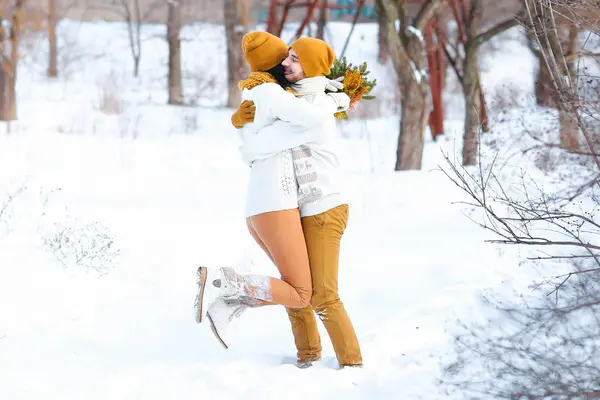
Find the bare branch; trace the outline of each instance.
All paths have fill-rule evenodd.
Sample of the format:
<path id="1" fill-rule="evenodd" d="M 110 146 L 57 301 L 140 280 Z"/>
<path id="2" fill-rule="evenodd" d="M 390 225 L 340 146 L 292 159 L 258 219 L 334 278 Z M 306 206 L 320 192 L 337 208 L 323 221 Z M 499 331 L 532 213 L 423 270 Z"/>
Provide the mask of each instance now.
<path id="1" fill-rule="evenodd" d="M 516 26 L 520 25 L 521 21 L 520 22 L 521 15 L 510 18 L 502 22 L 479 34 L 473 39 L 472 38 L 474 46 L 479 46 L 484 43 L 488 41 L 495 36 L 503 32 Z"/>
<path id="2" fill-rule="evenodd" d="M 425 27 L 430 20 L 441 5 L 443 4 L 443 0 L 426 0 L 420 9 L 415 19 L 413 24 L 418 30 L 423 31 Z"/>
<path id="3" fill-rule="evenodd" d="M 527 238 L 523 238 L 517 235 L 505 240 L 485 240 L 490 243 L 507 244 L 521 244 L 537 246 L 560 246 L 579 247 L 596 250 L 600 250 L 600 246 L 595 245 L 587 243 L 583 243 L 566 241 L 555 241 L 550 239 L 538 237 Z"/>
<path id="4" fill-rule="evenodd" d="M 600 254 L 597 254 L 593 255 L 579 255 L 559 256 L 555 255 L 542 257 L 543 256 L 533 257 L 527 257 L 527 259 L 532 260 L 554 260 L 575 259 L 580 259 L 593 258 L 600 255 Z"/>
<path id="5" fill-rule="evenodd" d="M 7 211 L 9 207 L 13 202 L 15 198 L 26 190 L 26 183 L 24 182 L 15 191 L 11 193 L 7 193 L 6 197 L 2 203 L 1 207 L 0 208 L 0 220 L 1 222 L 3 216 Z"/>
<path id="6" fill-rule="evenodd" d="M 457 63 L 456 58 L 451 55 L 449 53 L 446 45 L 443 45 L 442 48 L 447 59 L 454 71 L 461 85 L 463 85 L 463 79 L 462 74 L 458 67 Z"/>

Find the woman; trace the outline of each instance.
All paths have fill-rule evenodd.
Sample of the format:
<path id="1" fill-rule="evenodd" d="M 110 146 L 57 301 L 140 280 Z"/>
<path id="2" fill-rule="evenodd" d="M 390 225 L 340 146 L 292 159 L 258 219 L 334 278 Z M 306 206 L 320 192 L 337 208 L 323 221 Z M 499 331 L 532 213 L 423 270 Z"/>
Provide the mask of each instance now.
<path id="1" fill-rule="evenodd" d="M 336 145 L 331 139 L 335 131 L 335 121 L 330 115 L 326 128 L 319 130 L 303 130 L 280 120 L 260 130 L 259 134 L 245 138 L 242 153 L 246 161 L 253 162 L 287 148 L 291 148 L 299 190 L 298 198 L 304 235 L 309 257 L 313 286 L 312 306 L 301 309 L 287 308 L 298 353 L 299 366 L 309 366 L 321 357 L 321 346 L 314 311 L 324 323 L 333 345 L 340 366 L 362 366 L 362 357 L 355 331 L 338 294 L 338 275 L 340 242 L 347 223 L 349 210 L 339 186 L 340 167 L 335 152 Z M 301 38 L 292 44 L 287 58 L 282 62 L 287 80 L 293 82 L 292 89 L 307 102 L 317 105 L 322 95 L 325 79 L 335 58 L 333 50 L 323 41 L 311 38 Z M 231 119 L 235 126 L 240 127 L 252 120 L 251 103 L 243 103 Z M 261 106 L 256 104 L 257 113 Z"/>
<path id="2" fill-rule="evenodd" d="M 328 138 L 335 132 L 335 121 L 330 108 L 319 126 L 306 126 L 306 116 L 297 103 L 281 106 L 278 99 L 265 99 L 260 96 L 245 96 L 245 98 L 257 99 L 256 108 L 259 117 L 262 111 L 270 110 L 269 116 L 279 118 L 257 131 L 243 132 L 244 142 L 241 148 L 243 158 L 254 166 L 277 154 L 286 154 L 291 147 L 296 180 L 300 183 L 298 198 L 302 219 L 303 234 L 308 250 L 313 287 L 312 304 L 328 330 L 341 366 L 362 366 L 362 358 L 355 332 L 337 293 L 337 276 L 340 241 L 348 219 L 348 206 L 343 200 L 336 175 L 340 171 L 337 159 Z M 326 109 L 325 89 L 334 90 L 342 86 L 330 87 L 335 84 L 325 78 L 335 58 L 333 51 L 325 42 L 303 37 L 294 43 L 282 65 L 287 79 L 296 83 L 291 87 L 306 102 Z M 287 307 L 298 352 L 298 363 L 302 368 L 321 358 L 320 340 L 312 306 L 301 308 Z M 232 118 L 232 122 L 250 122 L 243 120 L 253 119 L 250 103 L 245 102 Z M 269 256 L 274 259 L 273 254 L 250 219 L 249 227 L 253 236 Z M 333 94 L 338 104 L 347 108 L 349 100 L 344 94 Z M 301 117 L 298 121 L 292 121 L 288 113 Z M 283 87 L 287 86 L 285 79 L 279 79 Z M 274 102 L 278 105 L 276 110 L 271 107 Z M 259 188 L 261 182 L 255 182 Z"/>
<path id="3" fill-rule="evenodd" d="M 204 267 L 197 268 L 198 291 L 196 301 L 196 321 L 201 322 L 208 297 L 204 293 L 211 282 L 220 288 L 217 298 L 208 306 L 207 315 L 213 331 L 224 347 L 227 347 L 225 335 L 229 322 L 247 308 L 271 304 L 280 304 L 292 309 L 308 307 L 312 294 L 312 285 L 308 256 L 298 209 L 298 189 L 295 177 L 291 149 L 285 149 L 252 163 L 248 191 L 246 211 L 247 223 L 251 234 L 266 252 L 277 267 L 282 279 L 259 275 L 239 275 L 231 268 L 222 268 L 218 271 Z M 244 36 L 242 45 L 245 58 L 252 72 L 249 78 L 239 83 L 245 99 L 253 100 L 257 104 L 256 120 L 241 130 L 245 142 L 248 136 L 257 136 L 257 132 L 278 120 L 285 121 L 306 130 L 316 130 L 333 117 L 338 105 L 348 103 L 346 94 L 325 95 L 323 85 L 319 103 L 309 104 L 283 89 L 276 78 L 285 86 L 286 84 L 281 63 L 287 56 L 287 45 L 280 39 L 265 32 L 255 32 Z"/>

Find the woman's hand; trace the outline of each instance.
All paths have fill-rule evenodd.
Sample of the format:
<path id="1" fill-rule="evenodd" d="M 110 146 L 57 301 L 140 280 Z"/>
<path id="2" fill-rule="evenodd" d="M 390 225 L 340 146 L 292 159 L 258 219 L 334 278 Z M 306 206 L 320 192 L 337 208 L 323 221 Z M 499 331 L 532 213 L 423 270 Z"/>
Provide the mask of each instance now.
<path id="1" fill-rule="evenodd" d="M 238 108 L 234 113 L 231 118 L 231 123 L 238 129 L 242 128 L 245 124 L 249 123 L 254 122 L 255 112 L 256 109 L 253 101 L 249 100 L 245 100 L 240 104 Z"/>

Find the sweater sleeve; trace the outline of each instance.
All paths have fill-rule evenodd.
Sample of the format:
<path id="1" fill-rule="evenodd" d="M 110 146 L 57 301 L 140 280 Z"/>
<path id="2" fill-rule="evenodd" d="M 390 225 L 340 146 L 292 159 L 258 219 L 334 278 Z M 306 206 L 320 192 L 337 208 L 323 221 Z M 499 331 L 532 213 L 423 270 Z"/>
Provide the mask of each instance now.
<path id="1" fill-rule="evenodd" d="M 254 134 L 244 134 L 243 143 L 240 149 L 243 160 L 248 163 L 258 159 L 264 159 L 280 152 L 307 143 L 325 140 L 335 132 L 335 121 L 334 112 L 338 109 L 334 99 L 324 93 L 319 93 L 311 103 L 301 98 L 296 98 L 293 94 L 286 92 L 278 86 L 265 90 L 269 86 L 277 84 L 263 84 L 260 92 L 252 93 L 256 108 L 256 120 L 272 118 L 276 120 L 260 127 Z M 259 88 L 254 88 L 249 93 Z"/>
<path id="2" fill-rule="evenodd" d="M 261 98 L 260 104 L 257 104 L 257 110 L 264 106 L 267 114 L 271 116 L 295 125 L 303 126 L 309 128 L 322 125 L 324 121 L 330 118 L 337 110 L 337 105 L 334 99 L 329 96 L 321 96 L 319 103 L 310 103 L 286 91 L 277 85 L 265 85 L 265 92 Z"/>

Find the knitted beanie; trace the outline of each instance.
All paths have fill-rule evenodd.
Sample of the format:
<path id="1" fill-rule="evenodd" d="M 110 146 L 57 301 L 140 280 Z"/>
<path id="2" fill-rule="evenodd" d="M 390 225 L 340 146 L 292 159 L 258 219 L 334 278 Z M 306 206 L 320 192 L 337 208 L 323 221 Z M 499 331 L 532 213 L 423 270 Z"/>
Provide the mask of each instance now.
<path id="1" fill-rule="evenodd" d="M 242 39 L 242 49 L 244 58 L 250 66 L 251 72 L 262 71 L 266 71 L 281 63 L 288 56 L 288 48 L 285 42 L 276 36 L 264 31 L 256 31 L 244 35 Z"/>
<path id="2" fill-rule="evenodd" d="M 308 37 L 302 37 L 297 40 L 290 46 L 297 54 L 306 76 L 308 78 L 328 75 L 335 60 L 335 54 L 332 48 L 325 42 L 319 39 Z"/>

